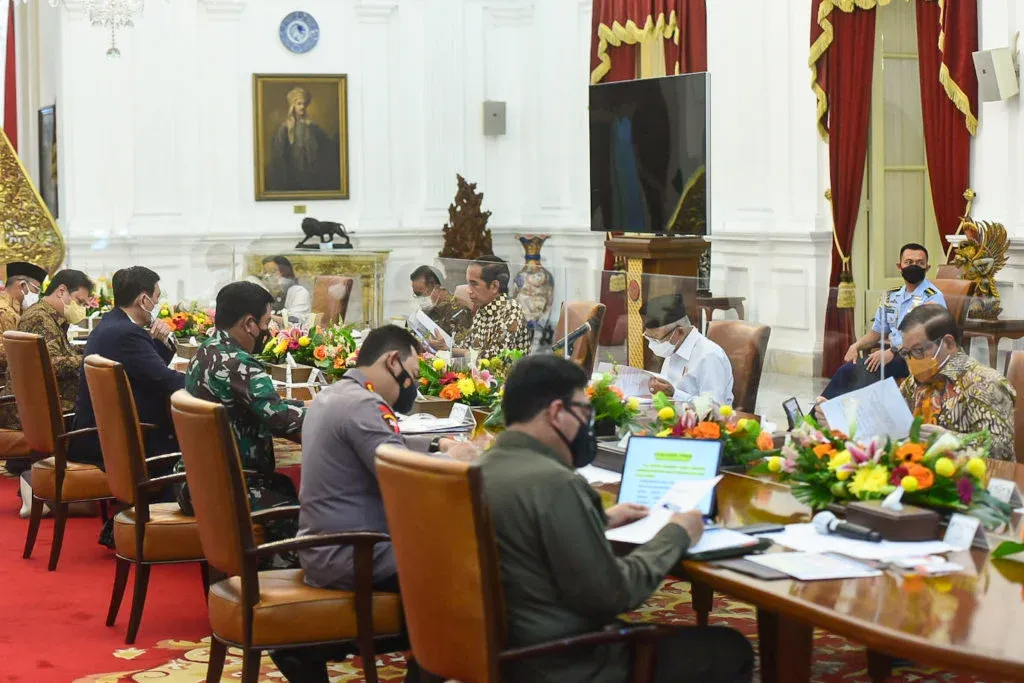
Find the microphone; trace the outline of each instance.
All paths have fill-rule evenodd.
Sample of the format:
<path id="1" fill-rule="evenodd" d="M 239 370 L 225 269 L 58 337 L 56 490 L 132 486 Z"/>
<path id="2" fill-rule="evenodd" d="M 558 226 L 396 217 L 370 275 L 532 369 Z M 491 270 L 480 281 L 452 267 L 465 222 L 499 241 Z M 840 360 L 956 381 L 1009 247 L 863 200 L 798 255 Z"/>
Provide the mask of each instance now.
<path id="1" fill-rule="evenodd" d="M 831 512 L 823 511 L 814 516 L 812 522 L 817 533 L 824 535 L 834 534 L 855 540 L 871 542 L 882 542 L 882 537 L 880 533 L 863 526 L 841 521 Z"/>

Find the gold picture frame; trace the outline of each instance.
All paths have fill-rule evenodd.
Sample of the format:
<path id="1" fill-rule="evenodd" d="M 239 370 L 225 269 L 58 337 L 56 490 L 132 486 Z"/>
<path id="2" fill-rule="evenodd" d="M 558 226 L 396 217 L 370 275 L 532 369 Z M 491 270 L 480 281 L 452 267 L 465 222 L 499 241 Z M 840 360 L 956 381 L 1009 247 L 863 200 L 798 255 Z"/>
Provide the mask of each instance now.
<path id="1" fill-rule="evenodd" d="M 255 197 L 256 201 L 349 199 L 347 100 L 347 75 L 253 74 L 254 140 L 254 173 Z"/>

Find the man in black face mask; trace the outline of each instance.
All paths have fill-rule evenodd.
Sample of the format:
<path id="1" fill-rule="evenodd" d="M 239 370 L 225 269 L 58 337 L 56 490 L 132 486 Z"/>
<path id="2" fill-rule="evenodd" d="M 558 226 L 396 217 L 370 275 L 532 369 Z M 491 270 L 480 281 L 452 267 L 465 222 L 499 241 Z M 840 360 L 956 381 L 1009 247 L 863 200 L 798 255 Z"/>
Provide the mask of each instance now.
<path id="1" fill-rule="evenodd" d="M 597 630 L 615 623 L 616 615 L 633 609 L 649 598 L 692 543 L 698 542 L 704 527 L 698 511 L 674 515 L 652 540 L 619 559 L 604 536 L 607 529 L 640 519 L 649 513 L 642 505 L 618 505 L 603 511 L 599 494 L 574 470 L 591 462 L 596 454 L 592 409 L 586 394 L 587 375 L 579 366 L 557 356 L 530 356 L 516 363 L 506 382 L 503 406 L 507 429 L 481 460 L 485 496 L 497 539 L 508 629 L 507 647 L 518 647 Z M 752 680 L 753 652 L 749 642 L 735 630 L 718 627 L 690 627 L 658 642 L 655 681 L 731 682 Z M 531 657 L 502 666 L 501 680 L 513 683 L 541 681 L 617 683 L 627 682 L 630 653 L 620 645 L 607 645 L 545 657 Z"/>
<path id="2" fill-rule="evenodd" d="M 888 290 L 881 300 L 873 320 L 872 329 L 850 346 L 844 358 L 845 363 L 837 371 L 819 399 L 826 400 L 863 387 L 878 380 L 881 366 L 885 365 L 885 376 L 894 378 L 898 382 L 907 377 L 909 372 L 906 362 L 898 352 L 902 345 L 900 326 L 908 313 L 924 303 L 936 303 L 946 306 L 943 295 L 925 276 L 929 266 L 927 249 L 918 243 L 908 243 L 901 248 L 897 265 L 905 284 Z M 886 341 L 885 350 L 881 350 L 882 339 Z M 860 358 L 861 352 L 867 352 L 866 358 Z"/>
<path id="3" fill-rule="evenodd" d="M 392 324 L 370 331 L 359 350 L 356 367 L 320 393 L 309 407 L 302 433 L 303 461 L 300 495 L 299 536 L 355 531 L 389 532 L 377 480 L 374 461 L 376 449 L 383 444 L 393 444 L 425 453 L 439 453 L 462 459 L 475 459 L 478 451 L 472 445 L 438 437 L 402 437 L 395 412 L 408 413 L 416 400 L 419 374 L 418 343 L 409 332 Z M 314 586 L 350 590 L 355 587 L 352 547 L 326 547 L 299 551 L 307 582 Z M 291 681 L 326 683 L 328 679 L 324 659 L 337 659 L 336 653 L 321 650 L 283 651 L 271 654 L 280 669 Z M 391 544 L 379 544 L 375 547 L 374 584 L 378 591 L 398 592 L 399 581 Z M 398 643 L 395 648 L 407 647 L 407 643 Z"/>

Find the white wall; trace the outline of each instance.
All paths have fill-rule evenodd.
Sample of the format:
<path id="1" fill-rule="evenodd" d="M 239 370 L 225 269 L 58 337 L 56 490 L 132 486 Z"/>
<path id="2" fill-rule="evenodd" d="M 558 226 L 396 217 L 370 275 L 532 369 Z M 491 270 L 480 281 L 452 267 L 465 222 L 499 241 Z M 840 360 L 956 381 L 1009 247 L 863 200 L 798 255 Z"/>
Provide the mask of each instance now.
<path id="1" fill-rule="evenodd" d="M 293 7 L 263 0 L 151 0 L 134 29 L 122 32 L 120 60 L 105 58 L 108 35 L 89 26 L 80 9 L 39 10 L 59 13 L 56 96 L 60 121 L 61 223 L 70 246 L 69 264 L 98 273 L 135 262 L 157 268 L 173 291 L 199 297 L 212 285 L 207 254 L 242 250 L 256 236 L 286 248 L 300 237 L 292 203 L 253 201 L 252 73 L 348 73 L 351 201 L 303 201 L 311 216 L 343 222 L 355 234 L 356 248 L 393 250 L 388 305 L 408 301 L 408 272 L 437 253 L 457 172 L 480 184 L 499 256 L 522 258 L 515 232 L 545 232 L 554 235 L 542 253 L 549 267 L 600 268 L 602 236 L 589 234 L 586 109 L 591 0 L 309 0 L 301 7 L 316 17 L 322 31 L 319 45 L 307 55 L 292 55 L 278 41 L 278 23 Z M 508 102 L 508 133 L 491 139 L 482 134 L 482 101 L 489 99 Z M 592 282 L 574 283 L 570 296 L 594 296 Z"/>
<path id="2" fill-rule="evenodd" d="M 827 153 L 816 132 L 814 97 L 809 87 L 808 54 L 808 13 L 806 3 L 765 0 L 716 0 L 708 2 L 708 59 L 711 82 L 711 147 L 710 162 L 712 246 L 712 290 L 716 295 L 746 296 L 747 318 L 771 326 L 769 369 L 809 375 L 819 367 L 830 262 L 831 220 L 823 194 L 828 185 Z"/>
<path id="3" fill-rule="evenodd" d="M 980 102 L 979 130 L 972 147 L 972 186 L 978 194 L 972 214 L 975 219 L 999 222 L 1005 225 L 1011 238 L 1010 262 L 997 280 L 1003 298 L 1004 318 L 1024 318 L 1024 202 L 1020 201 L 1024 193 L 1024 117 L 1020 96 L 1005 102 Z M 980 48 L 987 49 L 1011 46 L 1015 32 L 1024 31 L 1024 8 L 1018 0 L 979 0 L 980 26 Z"/>

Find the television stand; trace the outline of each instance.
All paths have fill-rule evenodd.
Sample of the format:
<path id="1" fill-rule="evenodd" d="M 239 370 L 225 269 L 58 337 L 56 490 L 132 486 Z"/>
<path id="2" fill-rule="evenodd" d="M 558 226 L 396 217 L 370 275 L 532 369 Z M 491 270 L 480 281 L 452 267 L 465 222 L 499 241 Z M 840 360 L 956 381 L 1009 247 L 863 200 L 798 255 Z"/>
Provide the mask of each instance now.
<path id="1" fill-rule="evenodd" d="M 608 301 L 604 301 L 612 319 L 610 323 L 606 315 L 605 329 L 615 331 L 616 323 L 614 312 L 626 317 L 628 362 L 630 366 L 644 368 L 654 361 L 643 340 L 643 323 L 639 314 L 643 302 L 657 296 L 682 294 L 690 321 L 700 321 L 700 306 L 697 299 L 699 264 L 701 258 L 710 244 L 700 236 L 633 235 L 612 237 L 605 241 L 605 247 L 626 263 L 626 286 L 622 293 L 607 294 Z M 624 297 L 624 307 L 621 302 Z"/>

